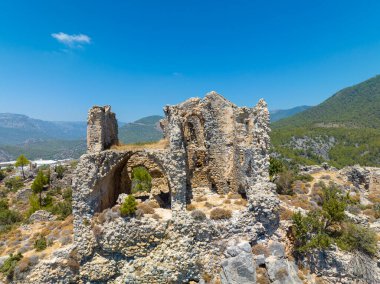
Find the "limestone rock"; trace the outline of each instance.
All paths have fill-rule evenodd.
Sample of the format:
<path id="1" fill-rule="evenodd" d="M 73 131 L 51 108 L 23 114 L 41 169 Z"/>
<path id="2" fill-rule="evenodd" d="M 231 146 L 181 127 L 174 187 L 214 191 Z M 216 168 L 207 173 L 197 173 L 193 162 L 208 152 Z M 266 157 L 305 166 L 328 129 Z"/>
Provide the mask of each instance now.
<path id="1" fill-rule="evenodd" d="M 35 212 L 29 217 L 29 221 L 33 223 L 34 222 L 42 222 L 55 220 L 56 218 L 54 215 L 49 212 L 45 210 L 39 210 Z"/>
<path id="2" fill-rule="evenodd" d="M 228 248 L 228 251 L 233 251 L 233 257 L 232 255 L 223 261 L 221 265 L 222 266 L 221 279 L 223 284 L 245 284 L 256 283 L 256 276 L 255 265 L 252 253 L 248 242 L 244 242 L 235 246 Z"/>

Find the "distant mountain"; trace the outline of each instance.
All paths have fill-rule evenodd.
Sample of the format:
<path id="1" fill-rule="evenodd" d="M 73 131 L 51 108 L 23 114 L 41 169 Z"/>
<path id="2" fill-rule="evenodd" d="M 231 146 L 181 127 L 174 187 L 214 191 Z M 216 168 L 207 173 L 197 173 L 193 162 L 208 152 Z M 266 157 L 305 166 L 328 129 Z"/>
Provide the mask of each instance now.
<path id="1" fill-rule="evenodd" d="M 24 115 L 7 113 L 0 113 L 0 145 L 12 145 L 42 140 L 77 140 L 86 138 L 86 122 L 70 122 L 46 121 L 34 119 Z"/>
<path id="2" fill-rule="evenodd" d="M 0 113 L 0 161 L 7 161 L 16 159 L 20 154 L 24 154 L 30 159 L 39 159 L 37 158 L 50 159 L 79 158 L 86 150 L 86 122 L 61 122 L 45 121 L 31 118 L 27 116 L 18 114 Z M 119 137 L 121 142 L 126 143 L 132 143 L 154 141 L 162 139 L 162 132 L 159 126 L 159 121 L 163 117 L 156 115 L 142 118 L 132 123 L 127 123 L 119 122 Z"/>
<path id="3" fill-rule="evenodd" d="M 302 106 L 298 106 L 290 109 L 278 110 L 274 110 L 270 111 L 271 122 L 273 123 L 273 122 L 292 116 L 296 114 L 304 111 L 310 108 L 311 108 L 311 106 L 307 106 L 306 105 Z"/>
<path id="4" fill-rule="evenodd" d="M 131 123 L 127 123 L 121 127 L 119 127 L 119 139 L 122 143 L 131 144 L 129 143 L 148 142 L 160 140 L 163 136 L 163 134 L 159 124 L 159 121 L 164 117 L 155 115 L 154 116 L 150 116 L 142 118 L 136 121 Z"/>
<path id="5" fill-rule="evenodd" d="M 290 126 L 294 127 L 307 126 L 327 126 L 363 127 L 380 129 L 380 76 L 375 77 L 354 86 L 346 88 L 338 92 L 322 103 L 303 112 L 275 124 L 278 127 Z"/>
<path id="6" fill-rule="evenodd" d="M 328 160 L 330 164 L 340 167 L 359 163 L 360 165 L 380 166 L 380 75 L 358 84 L 341 90 L 322 103 L 292 116 L 278 121 L 272 124 L 272 142 L 276 152 L 302 163 L 313 163 Z"/>

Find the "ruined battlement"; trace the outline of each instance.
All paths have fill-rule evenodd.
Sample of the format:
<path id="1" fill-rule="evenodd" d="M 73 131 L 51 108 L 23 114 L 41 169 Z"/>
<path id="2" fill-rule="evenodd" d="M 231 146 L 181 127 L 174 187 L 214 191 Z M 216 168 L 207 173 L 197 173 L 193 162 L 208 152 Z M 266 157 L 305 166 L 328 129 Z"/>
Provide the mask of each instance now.
<path id="1" fill-rule="evenodd" d="M 95 106 L 90 109 L 88 113 L 87 128 L 87 153 L 94 153 L 102 151 L 108 149 L 113 145 L 118 144 L 118 126 L 115 114 L 111 110 L 110 106 Z"/>

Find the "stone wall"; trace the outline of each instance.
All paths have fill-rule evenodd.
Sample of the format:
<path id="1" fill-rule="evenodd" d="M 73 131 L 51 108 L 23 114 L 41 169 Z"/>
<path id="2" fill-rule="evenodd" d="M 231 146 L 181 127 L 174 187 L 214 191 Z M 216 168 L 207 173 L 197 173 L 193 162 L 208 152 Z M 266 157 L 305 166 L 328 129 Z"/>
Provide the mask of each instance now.
<path id="1" fill-rule="evenodd" d="M 87 130 L 87 150 L 89 153 L 93 153 L 102 151 L 108 149 L 113 145 L 118 144 L 118 126 L 115 114 L 111 110 L 111 106 L 98 107 L 100 106 L 95 106 L 90 109 L 88 113 Z"/>

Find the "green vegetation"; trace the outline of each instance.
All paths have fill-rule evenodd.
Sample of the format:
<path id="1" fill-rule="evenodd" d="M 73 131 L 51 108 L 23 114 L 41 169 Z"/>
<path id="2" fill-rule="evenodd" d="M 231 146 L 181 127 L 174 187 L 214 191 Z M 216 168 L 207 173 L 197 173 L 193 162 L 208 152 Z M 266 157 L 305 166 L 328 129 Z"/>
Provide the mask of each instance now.
<path id="1" fill-rule="evenodd" d="M 27 166 L 30 162 L 22 153 L 17 159 L 15 165 L 15 167 L 21 167 L 22 169 L 23 178 L 25 179 L 24 167 Z"/>
<path id="2" fill-rule="evenodd" d="M 21 215 L 17 212 L 9 209 L 9 206 L 7 200 L 2 199 L 1 201 L 0 199 L 0 232 L 3 232 L 8 230 L 16 223 L 21 221 L 22 219 Z"/>
<path id="3" fill-rule="evenodd" d="M 11 191 L 15 192 L 22 188 L 24 184 L 21 178 L 19 177 L 12 177 L 5 181 L 5 187 L 9 189 Z"/>
<path id="4" fill-rule="evenodd" d="M 324 186 L 322 189 L 321 200 L 321 209 L 316 209 L 309 211 L 304 217 L 300 212 L 294 213 L 292 219 L 293 221 L 292 232 L 295 241 L 294 245 L 297 252 L 302 253 L 314 248 L 319 249 L 324 249 L 334 243 L 344 250 L 355 251 L 360 251 L 367 254 L 372 255 L 377 251 L 377 240 L 376 235 L 371 229 L 358 225 L 352 223 L 345 218 L 344 211 L 351 200 L 332 184 L 328 187 Z"/>
<path id="5" fill-rule="evenodd" d="M 64 166 L 63 165 L 59 165 L 54 168 L 56 169 L 54 169 L 57 174 L 57 177 L 58 179 L 62 179 L 64 175 L 65 170 L 66 170 Z"/>
<path id="6" fill-rule="evenodd" d="M 313 180 L 313 178 L 311 175 L 305 174 L 300 175 L 297 168 L 290 165 L 286 165 L 285 163 L 278 159 L 271 157 L 270 162 L 269 171 L 271 180 L 276 184 L 277 188 L 277 193 L 287 195 L 294 195 L 293 185 L 295 181 L 300 181 L 309 182 Z"/>
<path id="7" fill-rule="evenodd" d="M 59 216 L 58 218 L 59 220 L 63 220 L 67 217 L 72 214 L 72 190 L 70 189 L 66 189 L 63 193 L 62 195 L 64 199 L 64 201 L 59 202 L 53 205 L 53 206 L 50 211 L 51 211 L 52 214 Z"/>
<path id="8" fill-rule="evenodd" d="M 134 196 L 129 194 L 120 207 L 120 210 L 121 216 L 125 217 L 128 216 L 132 216 L 135 212 L 137 209 L 137 203 Z"/>
<path id="9" fill-rule="evenodd" d="M 322 158 L 314 154 L 312 148 L 301 150 L 294 149 L 288 145 L 292 137 L 303 137 L 305 136 L 313 138 L 318 137 L 335 137 L 336 143 L 329 152 L 329 164 L 338 167 L 357 164 L 372 166 L 380 166 L 380 75 L 357 85 L 342 90 L 337 93 L 319 105 L 288 118 L 279 121 L 272 124 L 272 129 L 271 138 L 275 151 L 284 157 L 289 158 L 300 164 L 314 164 L 324 162 Z"/>
<path id="10" fill-rule="evenodd" d="M 42 251 L 46 249 L 48 245 L 46 238 L 42 236 L 41 236 L 35 240 L 34 247 L 36 250 L 37 251 Z"/>
<path id="11" fill-rule="evenodd" d="M 6 176 L 6 174 L 4 170 L 0 169 L 0 181 L 2 181 Z"/>
<path id="12" fill-rule="evenodd" d="M 0 268 L 0 272 L 2 272 L 7 278 L 7 279 L 11 280 L 13 279 L 14 271 L 18 263 L 23 257 L 21 253 L 19 253 L 15 255 L 11 254 L 9 255 L 9 259 L 8 257 Z"/>
<path id="13" fill-rule="evenodd" d="M 38 194 L 39 196 L 39 205 L 42 206 L 42 192 L 44 188 L 44 186 L 48 184 L 49 180 L 49 178 L 48 177 L 44 175 L 44 173 L 40 170 L 37 175 L 31 186 L 31 190 L 32 189 L 34 194 Z"/>
<path id="14" fill-rule="evenodd" d="M 151 142 L 160 140 L 163 136 L 162 132 L 158 126 L 159 120 L 164 117 L 156 115 L 154 116 L 149 116 L 136 121 L 132 123 L 128 123 L 123 126 L 119 128 L 119 139 L 124 143 L 128 144 L 142 142 Z"/>
<path id="15" fill-rule="evenodd" d="M 132 173 L 132 193 L 143 192 L 150 192 L 152 185 L 151 180 L 152 182 L 152 178 L 146 168 L 141 166 L 139 167 L 133 168 Z"/>

